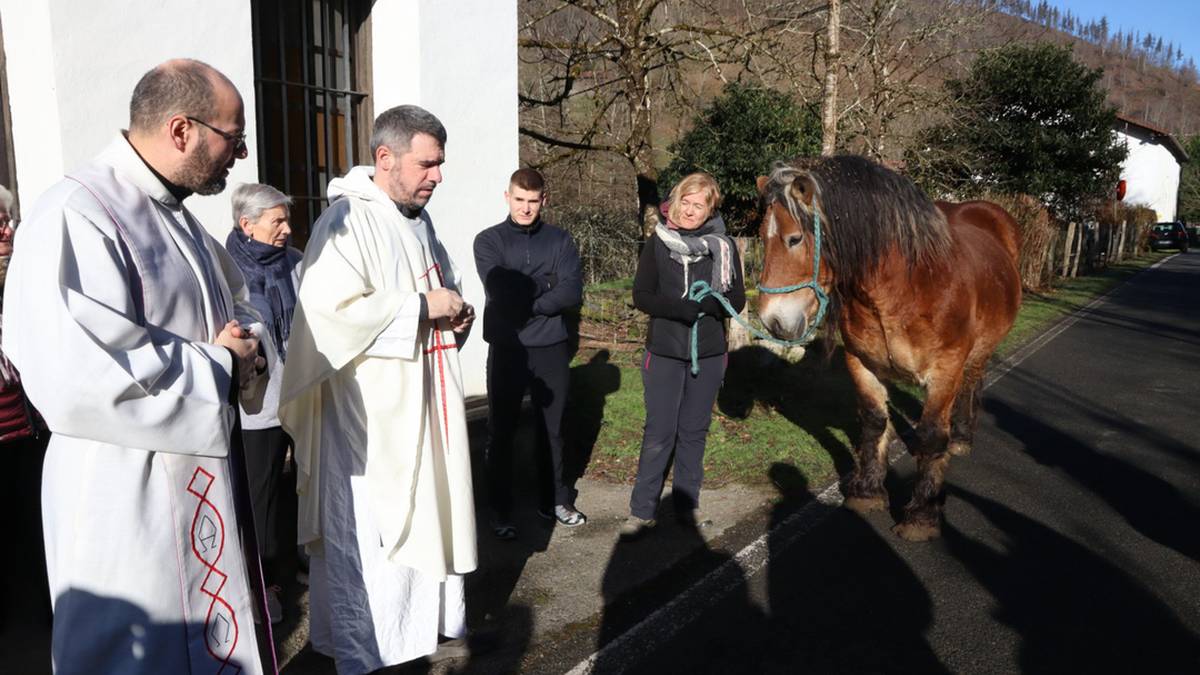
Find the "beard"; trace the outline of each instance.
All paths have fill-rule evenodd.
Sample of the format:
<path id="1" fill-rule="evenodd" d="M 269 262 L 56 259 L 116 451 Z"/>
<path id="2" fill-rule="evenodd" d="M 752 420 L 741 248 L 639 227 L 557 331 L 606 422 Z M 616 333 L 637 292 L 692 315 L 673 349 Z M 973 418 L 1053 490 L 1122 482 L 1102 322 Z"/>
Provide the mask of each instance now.
<path id="1" fill-rule="evenodd" d="M 220 193 L 226 186 L 225 168 L 224 164 L 215 162 L 209 155 L 207 142 L 207 138 L 202 138 L 199 142 L 194 153 L 188 158 L 180 169 L 176 183 L 197 195 L 212 195 Z"/>
<path id="2" fill-rule="evenodd" d="M 395 201 L 406 217 L 411 218 L 416 218 L 425 207 L 431 199 L 432 195 L 418 195 L 417 190 L 413 190 L 412 193 L 402 195 L 400 199 Z"/>

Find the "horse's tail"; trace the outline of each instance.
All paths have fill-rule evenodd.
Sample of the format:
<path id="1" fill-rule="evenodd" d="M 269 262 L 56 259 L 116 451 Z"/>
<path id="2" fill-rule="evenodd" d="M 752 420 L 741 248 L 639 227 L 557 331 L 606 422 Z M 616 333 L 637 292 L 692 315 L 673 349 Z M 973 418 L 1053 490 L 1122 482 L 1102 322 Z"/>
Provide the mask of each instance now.
<path id="1" fill-rule="evenodd" d="M 998 239 L 1015 264 L 1019 264 L 1021 234 L 1020 225 L 1004 208 L 992 202 L 980 200 L 958 203 L 937 202 L 950 220 L 969 223 L 989 232 Z"/>

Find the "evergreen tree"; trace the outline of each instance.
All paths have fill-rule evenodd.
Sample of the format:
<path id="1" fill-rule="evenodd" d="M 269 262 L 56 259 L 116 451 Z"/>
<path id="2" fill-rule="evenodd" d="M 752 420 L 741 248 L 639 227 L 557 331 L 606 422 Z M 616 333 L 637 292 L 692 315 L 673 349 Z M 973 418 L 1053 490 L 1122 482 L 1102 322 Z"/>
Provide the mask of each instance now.
<path id="1" fill-rule="evenodd" d="M 664 193 L 687 174 L 698 170 L 710 173 L 718 182 L 724 197 L 722 213 L 732 231 L 739 231 L 753 225 L 750 221 L 757 204 L 756 178 L 769 172 L 772 162 L 798 157 L 819 155 L 821 147 L 821 127 L 819 114 L 812 106 L 800 106 L 788 95 L 775 90 L 750 85 L 732 84 L 694 119 L 693 128 L 667 149 L 675 156 L 659 176 Z"/>
<path id="2" fill-rule="evenodd" d="M 1079 217 L 1092 199 L 1109 195 L 1115 187 L 1126 151 L 1113 134 L 1116 109 L 1106 103 L 1106 92 L 1099 85 L 1102 69 L 1091 70 L 1073 60 L 1071 48 L 1045 44 L 1016 44 L 982 52 L 964 78 L 946 81 L 952 103 L 949 112 L 952 121 L 924 131 L 918 151 L 909 153 L 908 160 L 918 178 L 930 189 L 965 196 L 990 191 L 1030 194 L 1040 198 L 1062 217 Z"/>

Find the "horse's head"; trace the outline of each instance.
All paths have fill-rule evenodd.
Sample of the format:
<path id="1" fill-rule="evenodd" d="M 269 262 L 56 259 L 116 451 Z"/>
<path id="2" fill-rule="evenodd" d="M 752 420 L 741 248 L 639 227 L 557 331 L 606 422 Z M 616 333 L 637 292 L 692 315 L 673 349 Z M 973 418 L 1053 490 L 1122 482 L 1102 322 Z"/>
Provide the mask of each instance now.
<path id="1" fill-rule="evenodd" d="M 794 167 L 780 165 L 775 168 L 770 177 L 762 176 L 757 180 L 762 203 L 760 233 L 764 248 L 764 263 L 760 280 L 759 315 L 768 330 L 777 338 L 796 339 L 806 334 L 811 324 L 820 320 L 818 316 L 822 302 L 812 285 L 818 285 L 827 295 L 833 281 L 833 273 L 823 252 L 815 257 L 818 227 L 824 228 L 824 219 L 820 218 L 820 188 L 812 175 Z M 794 288 L 807 282 L 810 287 Z"/>

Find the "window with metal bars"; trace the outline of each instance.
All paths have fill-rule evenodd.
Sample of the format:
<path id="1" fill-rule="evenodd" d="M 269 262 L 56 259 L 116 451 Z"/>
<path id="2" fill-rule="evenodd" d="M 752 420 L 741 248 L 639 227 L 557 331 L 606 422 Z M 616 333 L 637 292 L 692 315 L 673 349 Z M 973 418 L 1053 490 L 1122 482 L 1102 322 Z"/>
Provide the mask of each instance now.
<path id="1" fill-rule="evenodd" d="M 368 159 L 369 135 L 373 118 L 370 99 L 370 0 L 253 0 L 253 22 L 258 151 L 260 179 L 292 197 L 293 244 L 303 248 L 310 228 L 327 204 L 326 190 L 329 181 Z"/>

